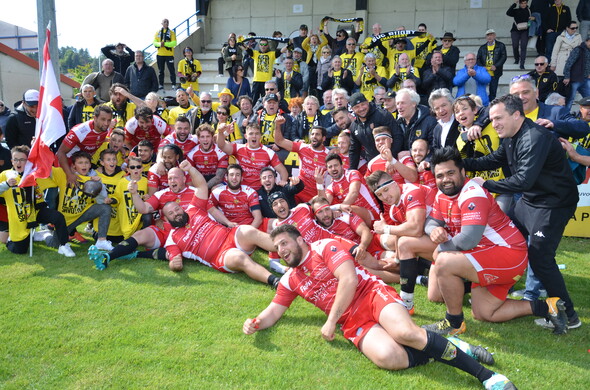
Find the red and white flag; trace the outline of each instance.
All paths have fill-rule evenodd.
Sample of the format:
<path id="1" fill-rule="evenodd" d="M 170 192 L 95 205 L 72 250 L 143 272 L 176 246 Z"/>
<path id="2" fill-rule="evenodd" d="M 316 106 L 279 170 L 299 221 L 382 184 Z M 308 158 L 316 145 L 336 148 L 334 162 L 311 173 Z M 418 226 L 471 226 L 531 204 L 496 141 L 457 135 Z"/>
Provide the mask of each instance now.
<path id="1" fill-rule="evenodd" d="M 55 142 L 61 137 L 66 134 L 65 124 L 63 118 L 62 105 L 62 101 L 58 82 L 55 76 L 54 69 L 50 56 L 49 46 L 50 40 L 50 31 L 48 26 L 46 33 L 46 39 L 43 51 L 43 65 L 41 75 L 38 108 L 36 116 L 36 121 L 35 140 L 32 147 L 23 173 L 23 177 L 19 185 L 21 187 L 35 186 L 37 178 L 46 178 L 50 175 L 55 156 L 49 146 Z"/>

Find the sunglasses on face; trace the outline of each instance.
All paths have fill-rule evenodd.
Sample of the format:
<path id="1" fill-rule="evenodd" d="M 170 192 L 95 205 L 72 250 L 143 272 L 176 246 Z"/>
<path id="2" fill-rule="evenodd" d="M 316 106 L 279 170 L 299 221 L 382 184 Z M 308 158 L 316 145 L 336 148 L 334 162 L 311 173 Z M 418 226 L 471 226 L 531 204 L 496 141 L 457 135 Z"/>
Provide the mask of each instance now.
<path id="1" fill-rule="evenodd" d="M 258 45 L 263 46 L 268 46 L 268 44 L 266 43 L 261 43 Z"/>
<path id="2" fill-rule="evenodd" d="M 273 91 L 276 89 L 274 88 L 265 88 L 265 91 Z"/>
<path id="3" fill-rule="evenodd" d="M 219 115 L 222 115 L 227 116 L 228 114 L 224 112 L 220 111 L 215 112 Z"/>
<path id="4" fill-rule="evenodd" d="M 533 65 L 537 66 L 541 66 L 545 65 L 544 61 L 543 63 L 536 63 Z"/>
<path id="5" fill-rule="evenodd" d="M 577 30 L 578 29 L 577 25 L 576 27 L 567 27 L 572 30 Z"/>
<path id="6" fill-rule="evenodd" d="M 136 165 L 132 166 L 128 166 L 129 169 L 133 170 L 137 169 L 141 169 L 143 167 L 140 165 Z"/>
<path id="7" fill-rule="evenodd" d="M 212 103 L 212 100 L 201 100 L 201 103 Z"/>

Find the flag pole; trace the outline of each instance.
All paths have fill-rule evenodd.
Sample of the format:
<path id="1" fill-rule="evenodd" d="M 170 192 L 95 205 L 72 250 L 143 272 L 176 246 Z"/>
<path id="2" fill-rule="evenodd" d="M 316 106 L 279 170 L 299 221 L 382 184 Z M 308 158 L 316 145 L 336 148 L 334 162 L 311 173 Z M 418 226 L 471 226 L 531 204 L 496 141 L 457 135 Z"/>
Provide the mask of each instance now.
<path id="1" fill-rule="evenodd" d="M 34 237 L 35 229 L 33 226 L 30 230 L 30 234 L 29 253 L 30 257 L 33 257 L 33 249 Z M 32 186 L 31 189 L 32 194 L 31 195 L 31 201 L 32 199 L 31 208 L 31 213 L 33 213 L 35 206 L 35 199 L 34 186 Z"/>

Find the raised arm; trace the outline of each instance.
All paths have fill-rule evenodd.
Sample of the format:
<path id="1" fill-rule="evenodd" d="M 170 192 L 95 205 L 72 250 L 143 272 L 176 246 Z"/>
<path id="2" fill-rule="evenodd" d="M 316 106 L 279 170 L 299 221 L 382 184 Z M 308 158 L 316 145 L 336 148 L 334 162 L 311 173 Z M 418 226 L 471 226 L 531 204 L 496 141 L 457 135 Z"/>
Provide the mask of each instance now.
<path id="1" fill-rule="evenodd" d="M 286 120 L 283 116 L 279 114 L 276 118 L 275 123 L 274 136 L 275 144 L 288 151 L 292 151 L 293 145 L 293 141 L 288 139 L 284 138 L 282 130 L 283 125 L 285 124 Z"/>

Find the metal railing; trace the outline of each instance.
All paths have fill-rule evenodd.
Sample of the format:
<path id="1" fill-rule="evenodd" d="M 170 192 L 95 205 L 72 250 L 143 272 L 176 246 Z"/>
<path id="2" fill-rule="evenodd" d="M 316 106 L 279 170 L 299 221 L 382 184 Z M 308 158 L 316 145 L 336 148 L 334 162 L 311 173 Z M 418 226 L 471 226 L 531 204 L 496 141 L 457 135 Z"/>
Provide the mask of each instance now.
<path id="1" fill-rule="evenodd" d="M 197 24 L 202 21 L 199 17 L 200 10 L 197 11 L 175 27 L 174 26 L 173 30 L 176 34 L 176 39 L 178 43 L 189 37 L 192 33 L 198 29 Z M 144 49 L 144 54 L 145 62 L 155 61 L 155 55 L 158 49 L 152 43 Z"/>
<path id="2" fill-rule="evenodd" d="M 21 51 L 38 51 L 38 47 L 37 46 L 28 48 L 24 47 L 22 47 L 22 41 L 23 39 L 27 39 L 34 38 L 35 40 L 39 37 L 35 34 L 33 35 L 24 35 L 4 36 L 0 36 L 0 41 L 4 39 L 16 39 L 17 41 L 17 46 L 14 50 Z"/>

